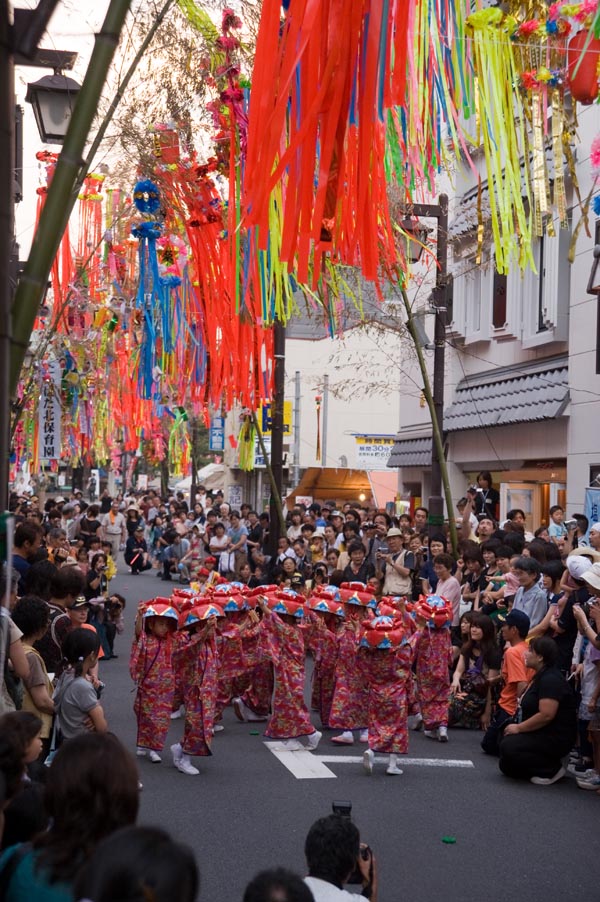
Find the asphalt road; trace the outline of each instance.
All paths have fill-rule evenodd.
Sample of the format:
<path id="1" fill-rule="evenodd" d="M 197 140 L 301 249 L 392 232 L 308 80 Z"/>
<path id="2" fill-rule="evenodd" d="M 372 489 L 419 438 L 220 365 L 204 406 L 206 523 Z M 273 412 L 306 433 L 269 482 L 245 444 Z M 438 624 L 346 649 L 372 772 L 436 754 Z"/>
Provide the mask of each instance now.
<path id="1" fill-rule="evenodd" d="M 446 902 L 504 902 L 508 899 L 532 902 L 563 902 L 567 900 L 599 900 L 600 796 L 579 790 L 570 778 L 548 788 L 509 780 L 500 774 L 496 761 L 480 753 L 478 734 L 453 730 L 446 746 L 427 739 L 420 733 L 411 733 L 409 757 L 462 761 L 462 766 L 403 765 L 403 776 L 389 777 L 381 764 L 369 778 L 358 763 L 343 762 L 342 757 L 360 756 L 365 746 L 336 748 L 325 734 L 315 755 L 341 759 L 319 763 L 335 774 L 335 779 L 298 779 L 265 745 L 256 725 L 241 724 L 229 708 L 224 715 L 225 730 L 215 736 L 212 758 L 194 759 L 201 772 L 199 776 L 185 776 L 172 767 L 167 746 L 179 738 L 183 722 L 174 721 L 161 765 L 139 760 L 143 786 L 140 822 L 159 825 L 194 848 L 202 875 L 201 902 L 241 902 L 246 883 L 261 869 L 282 865 L 304 875 L 303 843 L 312 821 L 330 812 L 332 799 L 352 801 L 354 820 L 375 854 L 379 865 L 379 902 L 425 902 L 442 899 Z M 126 633 L 114 643 L 120 658 L 101 664 L 101 677 L 107 685 L 104 702 L 110 728 L 134 751 L 135 739 L 132 684 L 127 669 L 136 603 L 163 593 L 167 586 L 152 573 L 132 577 L 123 573 L 110 586 L 127 597 Z M 454 837 L 456 843 L 444 844 L 442 837 Z"/>

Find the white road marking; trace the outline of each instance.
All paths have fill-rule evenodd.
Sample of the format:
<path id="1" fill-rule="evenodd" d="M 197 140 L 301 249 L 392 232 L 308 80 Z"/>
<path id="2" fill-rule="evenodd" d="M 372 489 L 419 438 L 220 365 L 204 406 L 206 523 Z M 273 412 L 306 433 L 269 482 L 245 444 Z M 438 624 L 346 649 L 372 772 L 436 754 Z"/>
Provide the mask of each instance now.
<path id="1" fill-rule="evenodd" d="M 305 749 L 294 751 L 287 750 L 281 743 L 273 742 L 264 742 L 266 746 L 285 767 L 298 779 L 328 779 L 338 777 L 326 764 L 362 764 L 362 756 L 340 755 L 317 755 Z M 473 762 L 468 759 L 420 758 L 410 758 L 401 756 L 399 760 L 400 765 L 460 768 L 474 768 Z M 382 765 L 387 763 L 387 756 L 378 755 L 375 759 L 376 764 Z"/>
<path id="2" fill-rule="evenodd" d="M 399 756 L 398 761 L 399 765 L 443 767 L 464 768 L 474 768 L 473 762 L 468 759 L 421 758 L 412 758 Z M 362 763 L 362 756 L 347 756 L 326 755 L 317 757 L 324 762 L 358 763 Z M 376 763 L 387 763 L 388 756 L 376 755 L 375 760 Z"/>

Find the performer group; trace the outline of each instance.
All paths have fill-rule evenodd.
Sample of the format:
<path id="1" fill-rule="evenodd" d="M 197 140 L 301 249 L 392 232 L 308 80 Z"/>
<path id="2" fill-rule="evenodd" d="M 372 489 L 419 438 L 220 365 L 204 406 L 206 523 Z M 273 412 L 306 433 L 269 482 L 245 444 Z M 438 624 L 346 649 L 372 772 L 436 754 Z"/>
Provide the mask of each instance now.
<path id="1" fill-rule="evenodd" d="M 129 671 L 137 686 L 134 708 L 137 719 L 137 754 L 159 764 L 172 720 L 184 714 L 183 736 L 170 749 L 174 765 L 185 775 L 201 773 L 190 759 L 210 756 L 214 732 L 221 730 L 223 710 L 231 704 L 239 721 L 266 722 L 265 739 L 280 742 L 285 750 L 317 749 L 324 729 L 339 730 L 331 739 L 337 745 L 366 744 L 362 762 L 369 775 L 373 770 L 376 752 L 388 756 L 386 773 L 402 774 L 397 758 L 408 751 L 408 730 L 423 725 L 427 737 L 446 742 L 450 685 L 452 605 L 441 596 L 431 595 L 410 603 L 404 597 L 384 597 L 378 603 L 362 582 L 317 587 L 308 598 L 290 589 L 271 585 L 251 589 L 240 583 L 216 580 L 201 587 L 177 588 L 170 597 L 139 603 Z M 318 713 L 321 729 L 314 727 L 305 699 L 305 664 L 307 653 L 313 657 L 311 708 Z"/>

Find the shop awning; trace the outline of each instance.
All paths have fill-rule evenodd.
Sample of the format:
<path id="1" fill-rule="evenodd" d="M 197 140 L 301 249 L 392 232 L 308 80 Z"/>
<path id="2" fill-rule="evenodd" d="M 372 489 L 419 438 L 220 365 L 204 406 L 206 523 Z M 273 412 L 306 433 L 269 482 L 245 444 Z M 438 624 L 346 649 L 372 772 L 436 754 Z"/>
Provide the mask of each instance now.
<path id="1" fill-rule="evenodd" d="M 431 465 L 432 441 L 431 435 L 426 437 L 410 438 L 405 439 L 398 437 L 394 444 L 387 466 L 392 468 L 407 467 L 426 467 Z"/>
<path id="2" fill-rule="evenodd" d="M 568 403 L 569 398 L 567 358 L 556 358 L 551 361 L 538 362 L 533 366 L 520 366 L 517 371 L 511 367 L 464 379 L 458 384 L 452 404 L 444 411 L 444 431 L 449 432 L 554 419 L 563 413 Z"/>

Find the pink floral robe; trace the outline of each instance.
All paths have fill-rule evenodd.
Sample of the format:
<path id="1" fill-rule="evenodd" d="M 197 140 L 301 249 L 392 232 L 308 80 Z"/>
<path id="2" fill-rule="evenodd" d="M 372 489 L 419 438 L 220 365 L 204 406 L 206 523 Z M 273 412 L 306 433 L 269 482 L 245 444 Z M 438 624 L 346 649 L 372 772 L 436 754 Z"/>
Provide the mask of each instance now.
<path id="1" fill-rule="evenodd" d="M 208 756 L 213 755 L 210 748 L 214 732 L 215 707 L 217 690 L 218 655 L 214 636 L 205 637 L 204 631 L 200 631 L 191 635 L 187 643 L 180 645 L 174 657 L 175 669 L 179 671 L 184 689 L 185 720 L 184 735 L 181 745 L 186 754 L 194 756 Z"/>
<path id="2" fill-rule="evenodd" d="M 241 639 L 245 671 L 243 676 L 236 679 L 235 684 L 236 693 L 240 696 L 243 703 L 254 714 L 260 717 L 267 717 L 270 712 L 274 683 L 273 666 L 270 660 L 264 659 L 259 659 L 259 643 L 261 631 L 261 624 L 260 622 L 244 630 Z"/>
<path id="3" fill-rule="evenodd" d="M 153 635 L 143 632 L 133 644 L 130 659 L 130 676 L 138 686 L 133 709 L 137 718 L 137 747 L 158 752 L 163 749 L 170 725 L 175 683 L 172 662 L 172 638 L 170 634 L 160 639 Z"/>
<path id="4" fill-rule="evenodd" d="M 329 727 L 348 731 L 367 728 L 368 720 L 368 689 L 363 674 L 359 671 L 357 658 L 359 647 L 359 636 L 354 622 L 345 622 L 337 638 L 337 653 L 335 673 L 335 685 L 329 718 Z"/>
<path id="5" fill-rule="evenodd" d="M 368 745 L 373 751 L 390 754 L 406 754 L 408 750 L 408 730 L 407 726 L 408 700 L 407 692 L 409 681 L 412 653 L 410 645 L 406 644 L 397 649 L 374 649 L 360 648 L 358 656 L 358 669 L 368 688 Z"/>
<path id="6" fill-rule="evenodd" d="M 272 701 L 272 710 L 265 733 L 266 738 L 282 739 L 295 738 L 316 732 L 304 701 L 305 657 L 305 647 L 303 635 L 298 627 L 286 624 L 277 614 L 267 610 L 263 614 L 261 624 L 258 654 L 272 663 L 274 671 L 274 691 Z"/>
<path id="7" fill-rule="evenodd" d="M 313 621 L 313 626 L 307 638 L 307 646 L 314 656 L 314 665 L 312 677 L 311 708 L 319 713 L 321 724 L 328 728 L 335 687 L 335 677 L 338 649 L 338 643 L 337 634 L 327 626 L 323 620 Z"/>
<path id="8" fill-rule="evenodd" d="M 218 662 L 218 682 L 215 713 L 215 722 L 221 721 L 224 708 L 230 703 L 232 698 L 239 691 L 241 678 L 244 677 L 246 671 L 240 629 L 240 625 L 232 622 L 227 622 L 217 636 Z"/>
<path id="9" fill-rule="evenodd" d="M 436 629 L 425 627 L 415 633 L 411 640 L 413 645 L 416 664 L 416 679 L 418 696 L 425 729 L 434 729 L 441 725 L 447 726 L 450 689 L 450 679 L 449 670 L 452 660 L 452 649 L 449 628 Z"/>

